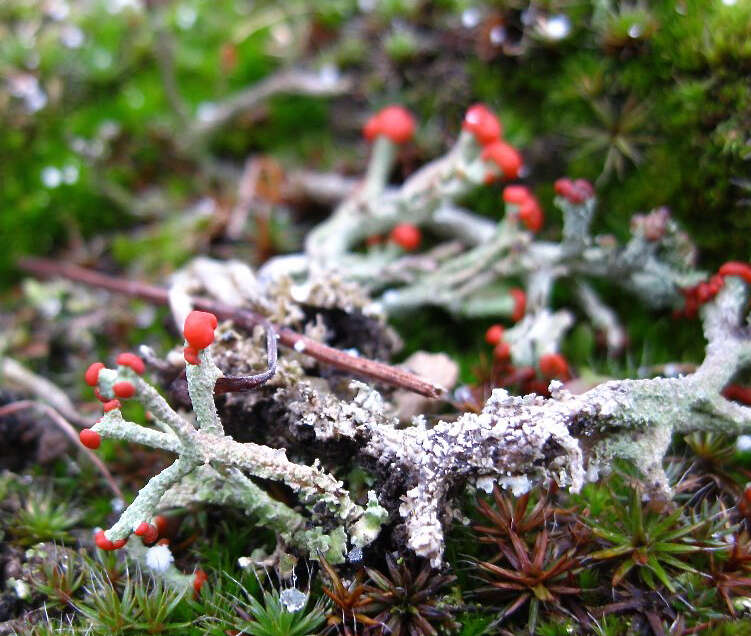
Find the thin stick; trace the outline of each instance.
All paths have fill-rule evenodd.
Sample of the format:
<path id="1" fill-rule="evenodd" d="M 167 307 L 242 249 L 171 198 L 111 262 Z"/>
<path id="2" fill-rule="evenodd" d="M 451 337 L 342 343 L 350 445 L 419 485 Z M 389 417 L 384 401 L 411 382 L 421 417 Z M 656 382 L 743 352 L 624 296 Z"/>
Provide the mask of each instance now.
<path id="1" fill-rule="evenodd" d="M 59 413 L 53 408 L 45 404 L 28 400 L 21 400 L 6 405 L 0 408 L 0 418 L 22 410 L 33 408 L 41 409 L 45 414 L 49 416 L 52 420 L 79 449 L 82 450 L 103 476 L 108 485 L 114 494 L 119 498 L 124 500 L 123 494 L 117 485 L 112 475 L 99 457 L 81 443 L 77 432 L 73 426 Z"/>
<path id="2" fill-rule="evenodd" d="M 272 326 L 277 332 L 279 343 L 327 364 L 361 377 L 381 382 L 433 398 L 441 398 L 445 392 L 443 388 L 404 370 L 379 362 L 358 357 L 320 343 L 290 329 Z M 27 258 L 19 262 L 20 269 L 39 277 L 61 277 L 77 282 L 148 301 L 155 304 L 168 304 L 168 294 L 165 288 L 104 274 L 74 265 L 45 259 Z M 253 312 L 203 298 L 194 298 L 193 303 L 196 308 L 214 313 L 219 319 L 231 319 L 237 326 L 249 330 L 264 322 L 265 318 Z"/>

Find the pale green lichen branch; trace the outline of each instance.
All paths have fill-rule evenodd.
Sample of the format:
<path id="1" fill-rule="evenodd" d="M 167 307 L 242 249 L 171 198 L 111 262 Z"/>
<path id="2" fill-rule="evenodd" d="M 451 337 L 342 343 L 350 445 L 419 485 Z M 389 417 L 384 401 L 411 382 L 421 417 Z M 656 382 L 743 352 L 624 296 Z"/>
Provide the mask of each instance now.
<path id="1" fill-rule="evenodd" d="M 376 537 L 386 514 L 372 495 L 366 510 L 353 502 L 343 484 L 315 463 L 308 466 L 288 461 L 285 450 L 252 443 L 240 443 L 225 435 L 213 398 L 215 382 L 222 374 L 215 364 L 210 352 L 211 346 L 199 352 L 199 364 L 188 364 L 186 371 L 190 395 L 194 406 L 195 425 L 175 412 L 161 396 L 129 367 L 120 365 L 115 369 L 101 369 L 98 374 L 98 388 L 103 399 L 126 398 L 130 394 L 144 406 L 161 431 L 124 420 L 119 407 L 112 408 L 92 427 L 92 431 L 104 437 L 126 440 L 169 451 L 179 455 L 175 462 L 147 483 L 113 526 L 104 532 L 107 540 L 114 541 L 127 538 L 141 523 L 152 518 L 159 509 L 180 504 L 186 500 L 229 503 L 259 517 L 262 523 L 276 530 L 283 538 L 314 555 L 320 552 L 335 562 L 342 559 L 347 547 L 347 535 L 354 546 L 366 545 Z M 243 471 L 255 477 L 283 482 L 300 495 L 301 500 L 316 510 L 310 520 L 270 497 L 247 477 Z M 308 525 L 320 515 L 338 518 L 339 527 L 330 533 Z"/>

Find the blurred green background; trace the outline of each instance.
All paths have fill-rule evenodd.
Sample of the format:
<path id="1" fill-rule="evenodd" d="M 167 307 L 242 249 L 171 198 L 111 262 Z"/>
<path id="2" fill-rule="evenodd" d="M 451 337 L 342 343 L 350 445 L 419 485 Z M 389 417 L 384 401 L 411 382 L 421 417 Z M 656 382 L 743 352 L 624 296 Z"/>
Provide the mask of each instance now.
<path id="1" fill-rule="evenodd" d="M 473 2 L 458 0 L 326 0 L 282 3 L 241 0 L 3 0 L 0 13 L 0 286 L 18 279 L 12 263 L 20 254 L 57 254 L 83 262 L 109 260 L 119 267 L 143 258 L 149 269 L 168 272 L 198 249 L 213 250 L 212 239 L 186 241 L 180 224 L 187 211 L 220 209 L 237 194 L 222 176 L 223 166 L 238 168 L 249 155 L 270 154 L 286 169 L 304 167 L 359 174 L 366 156 L 358 131 L 367 114 L 385 103 L 401 101 L 416 113 L 421 123 L 410 166 L 417 166 L 448 148 L 468 104 L 483 100 L 500 112 L 509 139 L 523 150 L 528 171 L 525 177 L 545 202 L 550 200 L 552 179 L 564 174 L 596 180 L 601 199 L 596 229 L 625 235 L 631 213 L 667 204 L 696 239 L 708 269 L 729 258 L 748 259 L 751 140 L 751 3 L 745 0 Z M 302 67 L 321 74 L 321 82 L 344 74 L 353 81 L 348 93 L 330 98 L 278 96 L 200 140 L 189 131 L 224 99 L 285 67 Z M 478 211 L 499 215 L 498 190 L 485 189 L 472 200 Z M 277 249 L 296 249 L 298 234 L 282 224 Z M 104 238 L 83 250 L 84 240 L 96 235 Z M 133 229 L 152 228 L 144 234 L 120 232 Z"/>

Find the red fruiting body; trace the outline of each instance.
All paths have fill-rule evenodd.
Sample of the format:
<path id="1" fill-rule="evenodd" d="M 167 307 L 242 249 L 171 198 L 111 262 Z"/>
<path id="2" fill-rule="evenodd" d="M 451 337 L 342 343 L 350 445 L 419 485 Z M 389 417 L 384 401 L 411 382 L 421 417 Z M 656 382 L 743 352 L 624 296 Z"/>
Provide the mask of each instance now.
<path id="1" fill-rule="evenodd" d="M 98 379 L 99 373 L 105 366 L 102 362 L 95 362 L 89 366 L 85 374 L 84 378 L 86 383 L 90 386 L 95 387 L 98 383 Z"/>
<path id="2" fill-rule="evenodd" d="M 368 141 L 372 141 L 379 133 L 380 127 L 378 118 L 378 114 L 377 114 L 370 117 L 366 123 L 363 128 L 363 135 Z"/>
<path id="3" fill-rule="evenodd" d="M 407 251 L 414 251 L 420 246 L 421 240 L 421 232 L 416 226 L 409 224 L 399 224 L 393 228 L 389 236 L 390 240 Z"/>
<path id="4" fill-rule="evenodd" d="M 740 276 L 747 283 L 751 284 L 751 265 L 741 262 L 727 262 L 721 266 L 717 273 L 721 276 Z"/>
<path id="5" fill-rule="evenodd" d="M 544 222 L 544 216 L 541 208 L 538 202 L 534 197 L 531 197 L 520 205 L 518 214 L 519 218 L 528 230 L 535 233 L 541 229 Z"/>
<path id="6" fill-rule="evenodd" d="M 532 197 L 532 193 L 526 186 L 518 185 L 509 185 L 504 188 L 502 195 L 503 200 L 508 203 L 520 205 L 522 204 Z"/>
<path id="7" fill-rule="evenodd" d="M 143 360 L 138 356 L 132 353 L 126 352 L 118 355 L 116 359 L 117 364 L 131 368 L 136 374 L 143 374 L 145 367 Z"/>
<path id="8" fill-rule="evenodd" d="M 722 395 L 726 398 L 746 405 L 751 405 L 751 388 L 742 386 L 735 384 L 730 384 L 722 391 Z"/>
<path id="9" fill-rule="evenodd" d="M 724 279 L 721 275 L 717 274 L 710 278 L 709 284 L 714 294 L 717 294 L 724 285 Z"/>
<path id="10" fill-rule="evenodd" d="M 94 390 L 95 397 L 101 402 L 103 403 L 107 403 L 109 401 L 108 398 L 104 397 L 99 390 L 98 387 L 95 387 Z"/>
<path id="11" fill-rule="evenodd" d="M 79 434 L 79 438 L 82 444 L 86 447 L 90 449 L 94 450 L 99 448 L 101 443 L 101 438 L 99 434 L 91 429 L 87 428 L 80 431 Z"/>
<path id="12" fill-rule="evenodd" d="M 415 121 L 411 114 L 403 106 L 394 105 L 384 108 L 378 115 L 380 123 L 380 133 L 384 135 L 396 144 L 401 144 L 410 140 L 413 136 L 415 128 Z"/>
<path id="13" fill-rule="evenodd" d="M 554 183 L 554 189 L 557 194 L 566 198 L 568 198 L 572 190 L 573 182 L 568 178 L 564 177 L 557 179 Z"/>
<path id="14" fill-rule="evenodd" d="M 134 534 L 138 536 L 143 536 L 148 530 L 150 525 L 146 522 L 141 522 L 138 527 L 134 530 Z"/>
<path id="15" fill-rule="evenodd" d="M 711 300 L 714 294 L 712 293 L 711 288 L 708 283 L 703 282 L 698 284 L 695 288 L 695 295 L 697 300 L 700 304 L 704 304 Z"/>
<path id="16" fill-rule="evenodd" d="M 504 178 L 509 179 L 516 179 L 523 164 L 523 160 L 519 152 L 514 148 L 505 142 L 498 140 L 485 146 L 482 155 L 482 159 L 494 162 L 500 169 Z"/>
<path id="17" fill-rule="evenodd" d="M 114 384 L 113 388 L 113 392 L 117 397 L 122 398 L 128 398 L 132 397 L 135 393 L 135 388 L 133 384 L 129 382 L 125 381 L 121 381 Z"/>
<path id="18" fill-rule="evenodd" d="M 187 363 L 191 364 L 196 365 L 200 364 L 200 361 L 198 357 L 198 351 L 194 348 L 190 346 L 184 347 L 184 357 Z"/>
<path id="19" fill-rule="evenodd" d="M 462 125 L 463 129 L 467 130 L 473 134 L 480 145 L 485 146 L 499 140 L 502 134 L 502 128 L 500 122 L 493 112 L 488 109 L 484 104 L 476 104 L 469 108 L 466 114 Z"/>
<path id="20" fill-rule="evenodd" d="M 183 332 L 185 338 L 191 347 L 197 350 L 203 349 L 209 346 L 214 340 L 214 330 L 217 326 L 218 322 L 216 316 L 212 313 L 193 310 L 186 319 Z"/>
<path id="21" fill-rule="evenodd" d="M 567 178 L 561 178 L 556 181 L 554 185 L 555 192 L 559 195 L 565 198 L 570 202 L 575 204 L 579 204 L 594 196 L 594 189 L 590 182 L 584 179 L 579 179 L 572 181 Z"/>
<path id="22" fill-rule="evenodd" d="M 549 394 L 548 387 L 546 383 L 542 381 L 538 380 L 531 380 L 524 384 L 523 392 L 526 394 L 533 393 L 544 396 L 548 396 Z"/>
<path id="23" fill-rule="evenodd" d="M 207 581 L 208 577 L 206 573 L 203 570 L 199 569 L 195 571 L 195 574 L 193 584 L 193 588 L 196 595 L 198 595 L 204 583 Z"/>
<path id="24" fill-rule="evenodd" d="M 540 356 L 539 363 L 539 367 L 542 374 L 549 378 L 566 378 L 569 374 L 568 364 L 566 360 L 561 354 L 555 353 L 551 353 Z"/>
<path id="25" fill-rule="evenodd" d="M 741 514 L 747 521 L 751 521 L 751 484 L 745 488 L 745 489 L 737 504 L 737 509 Z"/>
<path id="26" fill-rule="evenodd" d="M 737 275 L 744 276 L 744 267 L 749 267 L 748 275 L 751 277 L 751 268 L 742 263 L 730 263 L 720 267 L 721 273 L 713 276 L 708 281 L 700 283 L 693 287 L 680 289 L 684 296 L 684 307 L 682 311 L 674 312 L 674 317 L 681 317 L 692 318 L 696 317 L 700 306 L 712 300 L 724 285 L 723 271 L 728 275 Z"/>
<path id="27" fill-rule="evenodd" d="M 511 352 L 511 348 L 508 342 L 502 341 L 495 346 L 493 351 L 493 355 L 496 360 L 501 361 L 506 361 L 510 359 Z"/>
<path id="28" fill-rule="evenodd" d="M 524 291 L 518 288 L 513 288 L 508 290 L 514 301 L 514 307 L 511 318 L 515 322 L 517 322 L 523 318 L 526 310 L 526 295 Z"/>
<path id="29" fill-rule="evenodd" d="M 494 346 L 498 345 L 501 341 L 504 333 L 504 327 L 498 324 L 495 324 L 488 328 L 485 335 L 485 340 L 489 345 Z"/>
<path id="30" fill-rule="evenodd" d="M 367 140 L 372 140 L 378 136 L 383 135 L 389 138 L 394 144 L 401 144 L 410 140 L 413 136 L 415 128 L 415 122 L 413 117 L 403 106 L 393 105 L 385 108 L 369 119 L 363 129 L 363 133 Z"/>
<path id="31" fill-rule="evenodd" d="M 94 535 L 95 544 L 101 549 L 106 550 L 110 550 L 114 549 L 113 542 L 108 539 L 105 534 L 103 530 L 98 530 Z"/>
<path id="32" fill-rule="evenodd" d="M 95 544 L 101 549 L 110 551 L 122 548 L 127 542 L 127 538 L 114 541 L 109 540 L 106 536 L 103 530 L 99 530 L 94 534 Z"/>
<path id="33" fill-rule="evenodd" d="M 693 287 L 689 290 L 685 290 L 686 293 L 684 306 L 683 313 L 685 317 L 691 319 L 696 317 L 699 308 L 698 301 L 693 293 Z"/>
<path id="34" fill-rule="evenodd" d="M 103 411 L 106 413 L 121 407 L 120 400 L 114 399 L 103 404 Z"/>
<path id="35" fill-rule="evenodd" d="M 158 529 L 153 525 L 146 522 L 142 522 L 136 529 L 134 532 L 137 536 L 141 536 L 144 544 L 149 544 L 153 543 L 157 540 L 158 536 Z"/>
<path id="36" fill-rule="evenodd" d="M 156 526 L 159 536 L 165 536 L 167 532 L 168 526 L 168 522 L 167 518 L 161 515 L 156 515 L 153 519 L 154 525 Z"/>
<path id="37" fill-rule="evenodd" d="M 591 183 L 584 179 L 578 179 L 573 182 L 574 192 L 574 203 L 582 202 L 594 196 L 594 189 Z"/>

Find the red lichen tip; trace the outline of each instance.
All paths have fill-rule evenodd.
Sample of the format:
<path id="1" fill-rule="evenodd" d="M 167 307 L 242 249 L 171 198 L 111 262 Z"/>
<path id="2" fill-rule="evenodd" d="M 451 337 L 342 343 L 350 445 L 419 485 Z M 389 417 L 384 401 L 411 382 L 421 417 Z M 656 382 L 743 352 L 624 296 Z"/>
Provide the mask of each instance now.
<path id="1" fill-rule="evenodd" d="M 558 353 L 551 353 L 540 356 L 539 363 L 539 367 L 542 374 L 549 378 L 559 378 L 564 379 L 568 377 L 569 373 L 569 368 L 565 357 Z"/>
<path id="2" fill-rule="evenodd" d="M 413 137 L 415 129 L 415 121 L 413 117 L 404 107 L 397 105 L 392 105 L 383 109 L 369 119 L 366 123 L 363 129 L 363 133 L 366 139 L 370 141 L 381 135 L 386 137 L 396 144 L 401 144 L 407 142 Z"/>
<path id="3" fill-rule="evenodd" d="M 117 397 L 122 398 L 130 398 L 134 396 L 136 391 L 134 385 L 131 383 L 126 381 L 122 381 L 114 384 L 113 388 L 113 392 Z"/>
<path id="4" fill-rule="evenodd" d="M 138 527 L 134 530 L 134 534 L 138 536 L 141 536 L 145 534 L 148 530 L 150 526 L 151 525 L 146 522 L 141 522 Z"/>
<path id="5" fill-rule="evenodd" d="M 98 379 L 99 373 L 105 366 L 102 362 L 95 362 L 89 366 L 85 373 L 84 378 L 86 383 L 90 386 L 95 387 L 98 383 Z"/>
<path id="6" fill-rule="evenodd" d="M 482 155 L 482 160 L 491 161 L 497 165 L 501 172 L 504 178 L 508 180 L 517 178 L 524 162 L 521 155 L 514 147 L 502 141 L 498 140 L 485 146 Z"/>
<path id="7" fill-rule="evenodd" d="M 203 349 L 209 346 L 214 340 L 214 330 L 217 326 L 218 322 L 216 316 L 212 313 L 194 310 L 190 313 L 186 319 L 183 332 L 186 340 L 190 346 L 197 350 Z"/>
<path id="8" fill-rule="evenodd" d="M 142 522 L 134 531 L 134 534 L 141 537 L 144 544 L 150 544 L 155 542 L 158 538 L 159 533 L 157 527 L 153 525 L 146 522 Z"/>
<path id="9" fill-rule="evenodd" d="M 584 179 L 577 179 L 573 181 L 568 178 L 559 178 L 554 184 L 555 193 L 565 198 L 570 202 L 574 204 L 579 204 L 594 196 L 594 189 L 591 183 Z"/>
<path id="10" fill-rule="evenodd" d="M 127 542 L 127 538 L 112 541 L 107 538 L 103 530 L 98 530 L 94 535 L 95 544 L 101 549 L 110 551 L 122 548 Z"/>
<path id="11" fill-rule="evenodd" d="M 95 450 L 99 448 L 101 443 L 101 436 L 95 431 L 89 428 L 85 428 L 79 432 L 79 437 L 81 444 L 90 449 Z"/>
<path id="12" fill-rule="evenodd" d="M 528 230 L 534 233 L 538 232 L 542 228 L 544 221 L 544 215 L 538 201 L 535 197 L 531 196 L 519 206 L 518 216 Z"/>
<path id="13" fill-rule="evenodd" d="M 511 355 L 511 348 L 509 343 L 504 341 L 500 341 L 494 348 L 493 352 L 493 356 L 496 360 L 501 361 L 506 361 L 510 359 Z"/>
<path id="14" fill-rule="evenodd" d="M 715 274 L 710 278 L 709 283 L 710 288 L 716 295 L 724 285 L 724 279 L 720 274 Z"/>
<path id="15" fill-rule="evenodd" d="M 103 411 L 106 413 L 116 409 L 119 409 L 121 406 L 120 400 L 114 399 L 103 404 Z"/>
<path id="16" fill-rule="evenodd" d="M 719 268 L 718 273 L 721 276 L 739 276 L 747 283 L 751 284 L 751 265 L 742 262 L 732 261 L 724 264 Z"/>
<path id="17" fill-rule="evenodd" d="M 196 365 L 200 365 L 200 360 L 198 356 L 198 351 L 191 346 L 185 346 L 183 352 L 186 363 Z"/>
<path id="18" fill-rule="evenodd" d="M 409 224 L 399 224 L 393 228 L 389 236 L 390 241 L 398 245 L 407 251 L 414 251 L 420 246 L 422 238 L 420 230 L 416 226 Z"/>
<path id="19" fill-rule="evenodd" d="M 514 300 L 514 307 L 511 318 L 516 323 L 524 317 L 526 310 L 526 294 L 521 288 L 513 288 L 508 291 Z"/>
<path id="20" fill-rule="evenodd" d="M 532 194 L 528 187 L 521 185 L 509 185 L 504 188 L 502 196 L 504 202 L 513 204 L 520 205 L 532 197 Z"/>
<path id="21" fill-rule="evenodd" d="M 722 390 L 722 395 L 729 400 L 735 401 L 747 405 L 751 405 L 751 388 L 742 386 L 737 384 L 730 384 Z"/>
<path id="22" fill-rule="evenodd" d="M 143 374 L 145 370 L 145 365 L 142 359 L 138 356 L 129 352 L 125 352 L 118 355 L 116 359 L 117 364 L 131 368 L 136 374 Z"/>
<path id="23" fill-rule="evenodd" d="M 724 275 L 737 275 L 742 277 L 746 282 L 751 283 L 751 266 L 744 263 L 736 262 L 731 262 L 724 265 L 720 268 L 720 273 L 714 275 L 707 281 L 701 282 L 692 287 L 684 288 L 680 290 L 684 297 L 684 306 L 682 310 L 674 312 L 674 317 L 679 317 L 694 318 L 698 314 L 698 310 L 700 306 L 709 302 L 717 295 L 724 285 Z"/>
<path id="24" fill-rule="evenodd" d="M 196 569 L 193 582 L 193 588 L 196 595 L 198 595 L 203 585 L 208 579 L 208 575 L 202 569 Z"/>
<path id="25" fill-rule="evenodd" d="M 503 326 L 499 324 L 495 324 L 488 328 L 485 334 L 485 340 L 489 345 L 494 346 L 498 345 L 501 341 L 503 337 L 504 331 Z"/>
<path id="26" fill-rule="evenodd" d="M 94 540 L 97 547 L 104 550 L 112 550 L 114 546 L 112 541 L 107 538 L 103 530 L 99 530 L 94 533 Z"/>
<path id="27" fill-rule="evenodd" d="M 168 522 L 167 518 L 162 515 L 156 515 L 153 519 L 154 524 L 157 529 L 159 536 L 165 536 L 167 532 L 168 526 Z"/>
<path id="28" fill-rule="evenodd" d="M 370 117 L 367 121 L 363 127 L 363 135 L 367 141 L 373 141 L 379 133 L 380 129 L 378 114 L 377 114 Z"/>
<path id="29" fill-rule="evenodd" d="M 463 122 L 462 128 L 472 133 L 480 145 L 485 146 L 499 140 L 502 134 L 502 127 L 496 115 L 483 104 L 476 104 L 468 109 Z"/>

